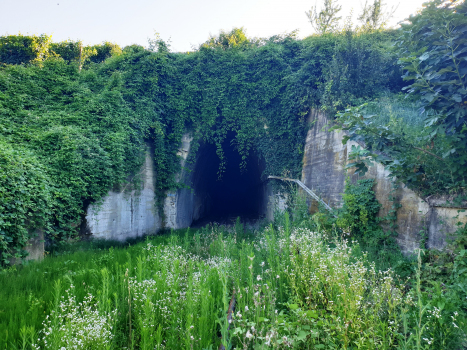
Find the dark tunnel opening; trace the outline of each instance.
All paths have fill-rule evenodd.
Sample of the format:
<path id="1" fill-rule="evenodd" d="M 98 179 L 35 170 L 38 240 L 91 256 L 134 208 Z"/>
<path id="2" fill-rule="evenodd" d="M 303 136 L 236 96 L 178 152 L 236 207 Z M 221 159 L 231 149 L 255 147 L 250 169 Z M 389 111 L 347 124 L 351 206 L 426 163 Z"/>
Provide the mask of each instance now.
<path id="1" fill-rule="evenodd" d="M 194 181 L 193 186 L 197 211 L 194 216 L 193 227 L 209 222 L 231 223 L 238 217 L 250 221 L 259 219 L 266 214 L 266 187 L 261 178 L 265 163 L 255 154 L 251 152 L 246 161 L 246 169 L 240 169 L 241 157 L 236 148 L 231 143 L 235 136 L 234 132 L 229 132 L 223 144 L 223 148 L 226 164 L 226 168 L 220 179 L 218 175 L 220 160 L 216 152 L 216 146 L 212 144 L 204 144 L 200 146 L 194 173 Z"/>

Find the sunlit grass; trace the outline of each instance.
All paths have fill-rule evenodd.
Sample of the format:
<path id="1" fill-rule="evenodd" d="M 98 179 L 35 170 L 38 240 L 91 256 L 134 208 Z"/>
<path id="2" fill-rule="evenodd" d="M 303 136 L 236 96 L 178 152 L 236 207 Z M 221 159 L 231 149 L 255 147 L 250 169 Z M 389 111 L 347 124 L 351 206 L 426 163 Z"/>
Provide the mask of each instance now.
<path id="1" fill-rule="evenodd" d="M 221 344 L 227 349 L 392 349 L 405 348 L 430 349 L 435 342 L 429 335 L 441 328 L 443 337 L 459 338 L 460 329 L 447 325 L 438 329 L 425 317 L 432 314 L 416 292 L 407 293 L 403 284 L 398 286 L 393 270 L 379 271 L 360 250 L 357 244 L 304 227 L 296 228 L 286 214 L 282 219 L 282 226 L 271 226 L 254 233 L 246 233 L 239 222 L 233 227 L 212 226 L 197 231 L 184 230 L 149 238 L 133 245 L 112 244 L 95 242 L 64 246 L 42 262 L 12 268 L 0 274 L 0 282 L 3 287 L 0 291 L 0 349 L 217 349 Z M 227 317 L 230 300 L 236 300 L 232 320 Z M 417 329 L 417 309 L 422 311 Z"/>

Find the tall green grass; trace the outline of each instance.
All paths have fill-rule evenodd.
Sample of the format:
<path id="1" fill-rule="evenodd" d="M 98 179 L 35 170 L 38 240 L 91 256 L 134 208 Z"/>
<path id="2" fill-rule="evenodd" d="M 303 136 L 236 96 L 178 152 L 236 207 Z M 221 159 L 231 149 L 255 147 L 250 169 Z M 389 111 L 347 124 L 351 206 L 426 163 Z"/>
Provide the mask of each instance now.
<path id="1" fill-rule="evenodd" d="M 458 343 L 462 337 L 462 318 L 454 313 L 456 327 L 447 325 L 440 328 L 425 317 L 435 315 L 432 306 L 421 297 L 421 291 L 407 292 L 404 285 L 397 285 L 393 270 L 379 271 L 360 251 L 357 244 L 313 230 L 283 214 L 279 226 L 272 225 L 254 234 L 247 232 L 239 222 L 233 227 L 212 226 L 198 230 L 176 231 L 127 246 L 105 247 L 90 243 L 66 247 L 40 262 L 31 263 L 23 267 L 14 267 L 0 273 L 0 349 L 217 349 L 221 344 L 227 349 L 399 349 L 434 349 L 439 337 L 447 347 Z M 233 295 L 236 302 L 231 321 L 226 315 Z M 440 330 L 443 336 L 431 336 Z"/>

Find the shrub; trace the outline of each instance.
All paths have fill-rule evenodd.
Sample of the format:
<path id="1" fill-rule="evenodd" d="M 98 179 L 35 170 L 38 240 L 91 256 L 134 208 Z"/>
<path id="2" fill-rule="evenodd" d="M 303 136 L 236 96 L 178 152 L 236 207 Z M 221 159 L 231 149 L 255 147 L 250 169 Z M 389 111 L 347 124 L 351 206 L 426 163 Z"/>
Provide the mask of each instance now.
<path id="1" fill-rule="evenodd" d="M 19 34 L 18 35 L 0 36 L 0 64 L 18 64 L 35 63 L 43 61 L 48 56 L 48 52 L 51 41 L 51 36 L 44 35 L 36 36 L 38 35 L 26 36 Z"/>
<path id="2" fill-rule="evenodd" d="M 1 255 L 0 264 L 8 264 L 12 258 L 23 258 L 28 254 L 24 249 L 28 242 L 33 231 L 38 228 L 45 228 L 50 218 L 51 212 L 51 200 L 53 187 L 44 167 L 32 152 L 19 148 L 15 148 L 10 144 L 0 140 L 0 167 L 2 171 L 0 175 L 0 247 Z"/>

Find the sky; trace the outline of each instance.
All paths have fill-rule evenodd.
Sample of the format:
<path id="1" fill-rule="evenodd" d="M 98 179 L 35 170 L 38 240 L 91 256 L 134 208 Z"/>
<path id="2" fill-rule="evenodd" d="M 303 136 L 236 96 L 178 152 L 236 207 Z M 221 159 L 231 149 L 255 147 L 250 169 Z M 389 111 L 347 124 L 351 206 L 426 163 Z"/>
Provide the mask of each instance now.
<path id="1" fill-rule="evenodd" d="M 313 34 L 313 29 L 305 14 L 312 6 L 321 4 L 323 0 L 276 0 L 93 0 L 0 0 L 0 36 L 10 34 L 50 34 L 54 43 L 68 39 L 81 40 L 87 45 L 99 44 L 105 41 L 115 42 L 122 47 L 133 44 L 148 46 L 148 38 L 154 38 L 154 33 L 158 32 L 164 41 L 170 40 L 172 52 L 190 51 L 206 41 L 210 35 L 217 35 L 221 30 L 228 31 L 235 27 L 243 27 L 249 37 L 267 37 L 278 34 L 288 33 L 298 29 L 299 37 L 305 37 Z M 390 25 L 395 27 L 398 22 L 417 12 L 425 0 L 386 0 L 387 6 L 398 6 Z M 360 12 L 365 0 L 337 0 L 342 7 L 341 15 L 347 18 L 353 9 L 354 16 Z"/>

